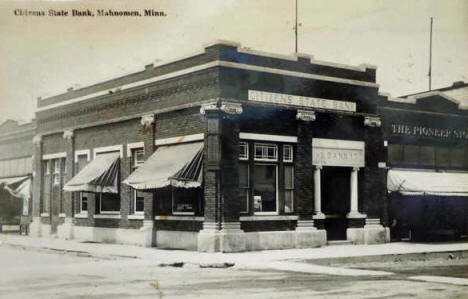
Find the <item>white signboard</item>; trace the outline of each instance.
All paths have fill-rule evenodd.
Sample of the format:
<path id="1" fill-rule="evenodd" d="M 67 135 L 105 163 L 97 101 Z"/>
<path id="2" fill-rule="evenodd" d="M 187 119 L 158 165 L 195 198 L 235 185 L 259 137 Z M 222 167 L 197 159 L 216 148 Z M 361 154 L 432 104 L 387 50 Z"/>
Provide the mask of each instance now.
<path id="1" fill-rule="evenodd" d="M 331 166 L 350 167 L 365 167 L 365 143 L 361 141 L 340 140 L 332 139 L 312 138 L 312 151 L 313 155 L 312 160 L 313 165 Z"/>
<path id="2" fill-rule="evenodd" d="M 248 90 L 248 99 L 252 101 L 266 102 L 271 103 L 290 105 L 324 109 L 333 110 L 337 110 L 355 112 L 356 110 L 356 103 L 347 101 L 339 101 L 327 99 L 301 96 L 268 92 L 252 90 Z"/>

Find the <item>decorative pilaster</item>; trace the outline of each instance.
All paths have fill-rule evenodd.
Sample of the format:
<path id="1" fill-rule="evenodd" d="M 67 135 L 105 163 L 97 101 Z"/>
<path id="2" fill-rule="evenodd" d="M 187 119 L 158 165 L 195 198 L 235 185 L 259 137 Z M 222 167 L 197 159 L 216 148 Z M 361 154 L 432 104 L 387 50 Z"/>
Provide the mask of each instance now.
<path id="1" fill-rule="evenodd" d="M 59 237 L 65 239 L 71 239 L 73 236 L 73 224 L 74 206 L 73 202 L 76 195 L 76 193 L 72 192 L 62 192 L 62 199 L 63 211 L 65 214 L 65 218 L 64 223 L 58 226 L 57 231 Z M 63 138 L 66 145 L 66 155 L 64 171 L 65 169 L 66 171 L 63 176 L 63 185 L 65 185 L 68 181 L 72 179 L 74 172 L 74 165 L 75 167 L 74 158 L 75 149 L 74 134 L 74 130 L 65 130 L 63 134 Z"/>
<path id="2" fill-rule="evenodd" d="M 145 159 L 146 160 L 154 153 L 155 149 L 156 127 L 156 118 L 154 114 L 143 115 L 140 122 L 143 129 L 142 138 L 144 143 Z M 154 223 L 154 215 L 155 217 L 154 208 L 154 200 L 152 192 L 145 192 L 144 197 L 144 217 L 145 221 L 144 226 L 148 228 L 150 227 L 150 223 Z"/>
<path id="3" fill-rule="evenodd" d="M 204 194 L 205 204 L 203 229 L 199 232 L 198 245 L 198 251 L 218 251 L 229 252 L 245 250 L 245 238 L 244 233 L 240 228 L 239 218 L 240 214 L 240 204 L 238 200 L 238 166 L 239 144 L 239 124 L 236 116 L 242 113 L 242 105 L 237 103 L 223 102 L 217 104 L 210 104 L 202 105 L 200 112 L 206 118 L 205 145 L 205 160 L 204 165 L 205 173 Z"/>
<path id="4" fill-rule="evenodd" d="M 43 178 L 42 161 L 42 139 L 41 135 L 35 135 L 32 141 L 33 143 L 33 183 L 32 206 L 32 213 L 33 220 L 30 226 L 30 234 L 33 236 L 41 236 L 41 221 L 40 217 L 41 209 L 41 202 L 42 194 L 41 194 Z"/>

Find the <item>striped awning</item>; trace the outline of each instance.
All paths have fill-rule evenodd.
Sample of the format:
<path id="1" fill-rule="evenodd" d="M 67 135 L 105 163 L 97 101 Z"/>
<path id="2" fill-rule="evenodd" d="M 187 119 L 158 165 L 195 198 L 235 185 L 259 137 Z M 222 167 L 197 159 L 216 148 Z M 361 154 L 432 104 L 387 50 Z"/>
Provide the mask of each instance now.
<path id="1" fill-rule="evenodd" d="M 156 189 L 171 186 L 185 188 L 191 188 L 200 187 L 202 183 L 203 146 L 203 142 L 180 144 L 160 147 L 149 157 L 147 161 L 133 172 L 123 183 L 129 185 L 135 189 L 142 190 Z"/>
<path id="2" fill-rule="evenodd" d="M 82 191 L 106 193 L 118 193 L 118 185 L 117 187 L 120 162 L 120 153 L 106 153 L 97 155 L 96 158 L 87 165 L 68 182 L 64 185 L 63 190 L 68 191 Z"/>
<path id="3" fill-rule="evenodd" d="M 19 176 L 21 177 L 16 177 L 6 178 L 0 179 L 0 188 L 2 188 L 9 192 L 11 195 L 19 198 L 28 199 L 31 197 L 31 180 L 30 176 Z"/>

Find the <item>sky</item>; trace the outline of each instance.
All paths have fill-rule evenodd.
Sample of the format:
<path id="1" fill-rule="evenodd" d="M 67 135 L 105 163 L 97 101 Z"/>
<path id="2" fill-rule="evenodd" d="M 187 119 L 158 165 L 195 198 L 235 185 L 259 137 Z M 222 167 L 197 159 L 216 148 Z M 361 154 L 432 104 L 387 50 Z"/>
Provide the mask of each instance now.
<path id="1" fill-rule="evenodd" d="M 159 63 L 190 55 L 203 49 L 203 45 L 218 39 L 237 41 L 244 47 L 274 53 L 290 55 L 294 53 L 294 40 L 295 0 L 214 0 L 64 1 L 1 0 L 0 5 L 0 123 L 7 119 L 26 120 L 33 119 L 38 96 L 44 98 L 65 92 L 70 87 L 78 88 L 141 70 L 149 63 Z M 433 33 L 432 88 L 448 87 L 455 81 L 468 81 L 468 0 L 298 0 L 299 31 L 298 36 L 298 52 L 312 55 L 319 60 L 350 65 L 368 64 L 377 65 L 377 81 L 380 85 L 380 91 L 396 96 L 428 90 L 429 34 L 430 16 L 434 18 Z M 152 9 L 165 12 L 166 17 L 84 17 L 14 16 L 14 9 L 41 10 L 68 10 L 70 15 L 72 9 L 97 11 L 97 9 L 134 10 Z"/>

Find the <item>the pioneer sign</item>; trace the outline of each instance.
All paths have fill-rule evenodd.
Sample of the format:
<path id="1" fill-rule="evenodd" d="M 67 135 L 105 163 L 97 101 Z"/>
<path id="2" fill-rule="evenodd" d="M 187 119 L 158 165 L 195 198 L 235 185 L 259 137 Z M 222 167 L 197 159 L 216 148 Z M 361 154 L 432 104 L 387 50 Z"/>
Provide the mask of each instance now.
<path id="1" fill-rule="evenodd" d="M 418 125 L 398 124 L 391 124 L 391 133 L 395 135 L 406 135 L 410 136 L 431 137 L 453 139 L 468 139 L 468 131 L 466 130 L 443 128 L 437 128 Z"/>
<path id="2" fill-rule="evenodd" d="M 312 151 L 313 155 L 312 162 L 313 165 L 330 166 L 353 167 L 365 167 L 364 148 L 365 143 L 361 141 L 338 140 L 334 139 L 330 139 L 312 138 Z"/>
<path id="3" fill-rule="evenodd" d="M 299 106 L 331 110 L 337 110 L 355 112 L 356 110 L 356 103 L 347 101 L 339 101 L 327 99 L 311 97 L 307 97 L 294 95 L 268 92 L 252 90 L 249 90 L 248 95 L 248 99 L 251 101 L 255 101 L 288 105 Z"/>

